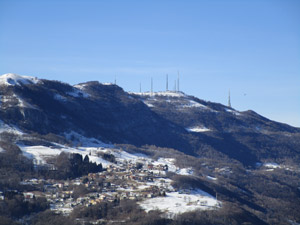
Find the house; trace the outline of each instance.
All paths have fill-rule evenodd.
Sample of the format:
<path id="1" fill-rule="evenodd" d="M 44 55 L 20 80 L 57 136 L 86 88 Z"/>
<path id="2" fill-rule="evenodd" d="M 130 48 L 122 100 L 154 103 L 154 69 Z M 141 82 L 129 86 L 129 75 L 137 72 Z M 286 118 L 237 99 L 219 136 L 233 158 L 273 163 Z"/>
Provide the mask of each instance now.
<path id="1" fill-rule="evenodd" d="M 154 166 L 153 164 L 148 164 L 148 169 L 153 170 Z"/>
<path id="2" fill-rule="evenodd" d="M 33 199 L 35 197 L 34 193 L 30 192 L 25 192 L 23 193 L 25 200 Z"/>

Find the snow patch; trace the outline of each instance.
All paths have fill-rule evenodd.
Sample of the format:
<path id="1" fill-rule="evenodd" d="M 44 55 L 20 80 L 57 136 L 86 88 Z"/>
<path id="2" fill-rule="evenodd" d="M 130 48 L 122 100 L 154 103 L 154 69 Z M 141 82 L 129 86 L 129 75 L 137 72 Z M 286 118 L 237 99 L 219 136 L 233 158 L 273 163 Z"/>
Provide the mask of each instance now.
<path id="1" fill-rule="evenodd" d="M 156 165 L 167 165 L 168 167 L 168 171 L 173 172 L 180 175 L 193 175 L 193 171 L 194 172 L 192 168 L 180 168 L 176 166 L 175 167 L 175 163 L 176 159 L 172 158 L 159 158 L 159 159 L 151 164 Z"/>
<path id="2" fill-rule="evenodd" d="M 203 110 L 216 111 L 194 100 L 189 96 L 186 95 L 182 92 L 166 91 L 164 92 L 152 92 L 154 93 L 148 92 L 143 92 L 139 93 L 133 92 L 128 92 L 131 94 L 137 95 L 146 98 L 142 99 L 143 102 L 150 107 L 154 107 L 153 103 L 161 101 L 164 101 L 171 104 L 175 107 L 180 109 L 184 109 L 197 108 Z M 166 97 L 168 98 L 161 99 L 158 97 Z"/>
<path id="3" fill-rule="evenodd" d="M 0 76 L 0 85 L 5 85 L 9 86 L 18 85 L 35 84 L 40 80 L 34 77 L 26 76 L 22 76 L 15 74 L 11 73 L 7 73 Z"/>
<path id="4" fill-rule="evenodd" d="M 54 96 L 53 96 L 55 100 L 62 101 L 62 102 L 66 102 L 67 100 L 68 99 L 63 96 L 59 94 L 54 94 Z"/>
<path id="5" fill-rule="evenodd" d="M 281 166 L 279 164 L 272 162 L 268 163 L 264 163 L 263 166 L 267 168 L 272 169 L 280 168 Z"/>
<path id="6" fill-rule="evenodd" d="M 74 88 L 72 92 L 67 92 L 66 94 L 70 95 L 70 96 L 78 98 L 82 97 L 84 98 L 88 98 L 90 95 L 78 88 Z"/>
<path id="7" fill-rule="evenodd" d="M 119 149 L 110 149 L 112 150 L 108 150 L 107 152 L 115 156 L 118 161 L 124 162 L 126 161 L 135 163 L 139 161 L 148 160 L 150 161 L 150 159 L 147 155 L 139 153 L 135 154 L 131 154 L 123 150 Z"/>
<path id="8" fill-rule="evenodd" d="M 191 100 L 190 100 L 185 104 L 181 105 L 181 107 L 186 108 L 208 108 L 208 107 L 195 101 Z"/>
<path id="9" fill-rule="evenodd" d="M 186 128 L 187 131 L 192 132 L 206 132 L 211 131 L 211 130 L 203 126 L 193 126 L 195 127 Z"/>
<path id="10" fill-rule="evenodd" d="M 74 87 L 80 90 L 84 90 L 86 88 L 84 87 L 88 85 L 85 83 L 83 83 L 81 84 L 74 85 Z"/>
<path id="11" fill-rule="evenodd" d="M 218 179 L 215 177 L 210 176 L 206 176 L 206 178 L 210 180 L 214 180 L 214 181 Z"/>
<path id="12" fill-rule="evenodd" d="M 71 142 L 75 145 L 79 145 L 83 147 L 99 147 L 111 148 L 115 147 L 111 144 L 107 144 L 98 139 L 94 138 L 92 138 L 86 137 L 74 131 L 70 131 L 72 132 L 65 132 L 64 135 L 68 140 L 73 141 Z"/>
<path id="13" fill-rule="evenodd" d="M 128 92 L 131 94 L 143 96 L 160 96 L 177 97 L 182 97 L 186 96 L 183 92 L 167 91 L 163 91 L 161 92 L 151 92 L 153 93 L 149 92 Z"/>
<path id="14" fill-rule="evenodd" d="M 237 111 L 232 109 L 227 108 L 225 109 L 228 113 L 229 112 L 237 116 L 240 116 L 241 114 L 241 113 Z"/>
<path id="15" fill-rule="evenodd" d="M 103 85 L 115 85 L 112 83 L 100 83 Z"/>
<path id="16" fill-rule="evenodd" d="M 147 105 L 147 106 L 151 108 L 152 107 L 154 107 L 154 105 L 150 103 L 149 103 L 146 101 L 143 102 Z"/>
<path id="17" fill-rule="evenodd" d="M 192 168 L 183 168 L 176 171 L 176 173 L 180 175 L 193 175 L 193 171 L 194 172 Z"/>
<path id="18" fill-rule="evenodd" d="M 10 96 L 3 95 L 5 96 L 2 96 L 1 101 L 3 103 L 12 103 L 13 106 L 15 106 L 15 105 L 21 108 L 30 108 L 35 109 L 37 108 L 33 106 L 29 103 L 24 100 L 20 97 L 15 94 L 14 94 Z"/>

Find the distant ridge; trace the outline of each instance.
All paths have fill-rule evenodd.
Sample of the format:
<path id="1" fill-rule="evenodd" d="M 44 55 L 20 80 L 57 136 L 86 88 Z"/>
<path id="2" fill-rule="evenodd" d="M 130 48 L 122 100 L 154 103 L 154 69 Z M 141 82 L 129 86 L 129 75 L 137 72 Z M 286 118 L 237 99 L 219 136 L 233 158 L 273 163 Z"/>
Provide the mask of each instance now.
<path id="1" fill-rule="evenodd" d="M 300 143 L 294 139 L 299 138 L 300 129 L 265 118 L 252 111 L 241 112 L 222 104 L 205 101 L 182 92 L 168 91 L 161 92 L 127 93 L 120 87 L 114 84 L 102 84 L 97 81 L 93 81 L 79 84 L 73 86 L 65 83 L 12 74 L 5 74 L 0 77 L 0 88 L 1 101 L 0 116 L 3 126 L 13 127 L 29 135 L 36 133 L 43 135 L 54 134 L 64 138 L 70 139 L 69 133 L 75 132 L 83 136 L 96 139 L 106 143 L 129 144 L 138 146 L 147 145 L 155 145 L 159 147 L 173 148 L 191 155 L 200 156 L 209 152 L 221 154 L 247 165 L 253 166 L 268 157 L 277 158 L 293 157 L 293 159 L 300 162 Z"/>

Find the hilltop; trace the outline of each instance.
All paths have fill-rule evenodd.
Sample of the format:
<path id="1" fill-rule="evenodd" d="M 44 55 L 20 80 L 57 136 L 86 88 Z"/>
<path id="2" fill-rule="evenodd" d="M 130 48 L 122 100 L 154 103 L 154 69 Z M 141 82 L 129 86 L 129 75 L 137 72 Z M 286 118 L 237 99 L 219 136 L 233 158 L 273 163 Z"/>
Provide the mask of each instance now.
<path id="1" fill-rule="evenodd" d="M 1 170 L 3 174 L 0 184 L 1 191 L 6 193 L 12 189 L 18 190 L 16 196 L 26 193 L 30 196 L 36 195 L 46 198 L 50 209 L 58 214 L 63 213 L 70 219 L 99 220 L 106 224 L 112 222 L 110 215 L 127 200 L 132 200 L 131 212 L 145 216 L 150 220 L 153 210 L 158 209 L 162 224 L 188 224 L 192 217 L 197 223 L 228 224 L 239 224 L 246 222 L 253 224 L 283 224 L 300 220 L 296 212 L 299 208 L 300 196 L 299 188 L 300 162 L 300 129 L 268 119 L 250 110 L 242 111 L 217 103 L 206 101 L 182 92 L 128 93 L 115 84 L 104 84 L 94 81 L 72 85 L 66 83 L 13 74 L 0 75 L 0 148 Z M 101 216 L 89 216 L 85 219 L 83 215 L 90 215 L 87 210 L 98 210 L 91 206 L 105 203 L 109 210 Z M 118 215 L 119 221 L 129 217 L 127 223 L 133 224 L 134 219 L 123 212 Z M 49 196 L 54 189 L 59 196 Z M 7 176 L 13 177 L 8 183 Z M 23 214 L 19 213 L 19 218 L 23 218 Z M 76 185 L 81 187 L 79 191 Z"/>

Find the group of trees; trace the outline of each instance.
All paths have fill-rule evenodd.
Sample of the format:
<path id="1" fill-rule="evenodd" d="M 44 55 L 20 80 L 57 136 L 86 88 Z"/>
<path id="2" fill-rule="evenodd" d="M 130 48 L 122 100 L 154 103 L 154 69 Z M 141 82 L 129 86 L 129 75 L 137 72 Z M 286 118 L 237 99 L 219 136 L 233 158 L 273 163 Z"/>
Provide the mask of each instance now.
<path id="1" fill-rule="evenodd" d="M 34 168 L 33 162 L 22 154 L 21 150 L 16 145 L 6 142 L 0 141 L 0 146 L 3 150 L 0 154 L 0 190 L 4 191 L 8 189 L 20 189 L 20 182 L 22 178 L 31 177 L 35 173 Z"/>
<path id="2" fill-rule="evenodd" d="M 101 163 L 97 165 L 97 163 L 90 162 L 88 155 L 86 155 L 83 159 L 82 155 L 78 154 L 79 153 L 71 154 L 63 152 L 61 154 L 54 158 L 54 164 L 55 170 L 49 171 L 47 171 L 48 176 L 52 178 L 59 179 L 69 179 L 78 177 L 92 173 L 100 172 L 103 170 L 102 165 Z"/>
<path id="3" fill-rule="evenodd" d="M 48 207 L 49 209 L 49 204 L 46 199 L 41 197 L 30 199 L 30 201 L 25 201 L 24 197 L 22 194 L 16 193 L 9 193 L 11 194 L 6 193 L 5 198 L 4 200 L 0 201 L 0 215 L 12 218 L 20 218 L 25 215 L 32 213 L 35 213 L 46 210 Z"/>
<path id="4" fill-rule="evenodd" d="M 115 156 L 113 154 L 105 153 L 100 152 L 99 154 L 98 152 L 98 157 L 104 158 L 103 159 L 113 163 L 117 162 L 116 161 Z"/>

